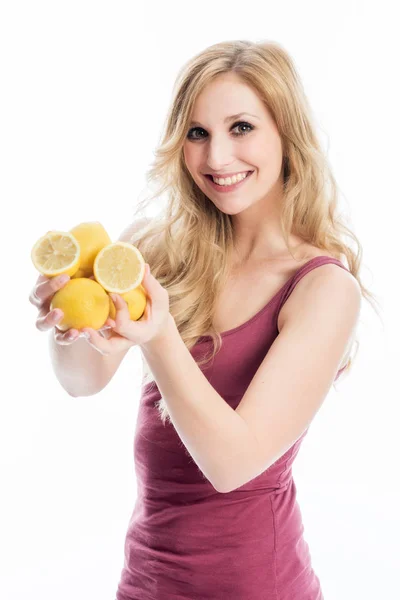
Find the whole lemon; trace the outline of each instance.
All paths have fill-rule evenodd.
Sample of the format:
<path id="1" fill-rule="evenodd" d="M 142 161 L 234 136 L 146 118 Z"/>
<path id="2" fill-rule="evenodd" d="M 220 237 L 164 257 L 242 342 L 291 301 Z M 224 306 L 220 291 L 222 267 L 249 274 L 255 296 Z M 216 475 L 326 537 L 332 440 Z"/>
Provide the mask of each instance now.
<path id="1" fill-rule="evenodd" d="M 71 229 L 70 232 L 75 237 L 79 244 L 80 248 L 80 259 L 79 270 L 74 276 L 74 278 L 90 277 L 93 273 L 93 267 L 94 261 L 99 251 L 112 242 L 110 237 L 101 223 L 95 221 L 93 222 L 84 222 Z"/>
<path id="2" fill-rule="evenodd" d="M 109 297 L 107 293 L 96 281 L 86 278 L 76 278 L 68 281 L 66 285 L 55 293 L 51 302 L 50 310 L 57 308 L 62 310 L 64 314 L 62 321 L 56 325 L 62 331 L 66 331 L 67 329 L 74 328 L 79 330 L 85 327 L 89 327 L 95 329 L 100 329 L 105 323 L 109 314 Z"/>
<path id="3" fill-rule="evenodd" d="M 120 295 L 127 303 L 130 316 L 131 320 L 138 320 L 143 314 L 146 306 L 147 300 L 147 296 L 144 288 L 141 284 L 132 290 Z M 110 309 L 109 316 L 111 319 L 115 319 L 116 311 L 115 306 L 110 296 L 109 298 L 110 304 Z"/>
<path id="4" fill-rule="evenodd" d="M 78 269 L 78 271 L 74 274 L 72 275 L 71 279 L 76 278 L 90 277 L 93 273 L 84 274 L 87 273 L 87 270 L 82 269 Z"/>

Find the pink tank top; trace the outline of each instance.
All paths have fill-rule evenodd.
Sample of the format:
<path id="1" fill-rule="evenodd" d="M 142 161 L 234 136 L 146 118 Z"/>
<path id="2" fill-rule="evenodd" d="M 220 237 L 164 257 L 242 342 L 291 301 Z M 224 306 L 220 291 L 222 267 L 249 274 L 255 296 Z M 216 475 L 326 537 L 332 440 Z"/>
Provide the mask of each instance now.
<path id="1" fill-rule="evenodd" d="M 137 486 L 137 500 L 129 523 L 125 544 L 125 560 L 115 600 L 323 600 L 320 582 L 312 567 L 308 544 L 305 539 L 301 514 L 296 498 L 296 487 L 292 475 L 292 466 L 307 430 L 288 451 L 264 472 L 248 483 L 229 493 L 218 493 L 203 475 L 190 456 L 171 423 L 162 424 L 154 403 L 161 397 L 155 382 L 143 386 L 134 439 L 134 457 Z M 301 278 L 320 265 L 332 263 L 346 269 L 340 261 L 326 256 L 312 258 L 302 266 L 258 313 L 245 323 L 222 334 L 223 346 L 212 362 L 200 368 L 216 390 L 233 409 L 237 407 L 251 380 L 278 334 L 277 323 L 279 311 Z M 196 359 L 210 349 L 211 339 L 204 335 L 190 351 Z"/>

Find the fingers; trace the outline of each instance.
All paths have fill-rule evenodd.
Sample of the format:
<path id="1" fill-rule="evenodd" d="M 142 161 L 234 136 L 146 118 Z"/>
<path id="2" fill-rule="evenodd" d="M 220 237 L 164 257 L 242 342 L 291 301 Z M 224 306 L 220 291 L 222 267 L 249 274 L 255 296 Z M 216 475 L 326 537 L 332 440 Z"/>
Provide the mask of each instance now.
<path id="1" fill-rule="evenodd" d="M 103 355 L 116 354 L 132 347 L 134 344 L 127 339 L 114 333 L 110 332 L 110 335 L 107 335 L 106 338 L 101 335 L 100 330 L 96 330 L 89 328 L 83 328 L 81 331 L 87 335 L 87 342 L 95 349 Z"/>
<path id="2" fill-rule="evenodd" d="M 110 318 L 107 320 L 113 323 L 112 327 L 119 326 L 125 322 L 130 321 L 130 315 L 127 303 L 120 295 L 112 293 L 110 296 L 115 306 L 116 312 L 114 320 Z"/>
<path id="3" fill-rule="evenodd" d="M 38 319 L 36 321 L 36 326 L 39 331 L 47 331 L 54 328 L 54 340 L 61 345 L 68 345 L 79 339 L 79 331 L 75 329 L 70 329 L 65 332 L 58 329 L 57 326 L 62 320 L 64 315 L 62 310 L 58 309 L 48 312 L 46 308 L 44 307 L 40 310 Z"/>
<path id="4" fill-rule="evenodd" d="M 119 310 L 121 314 L 121 316 L 128 316 L 128 318 L 130 318 L 129 313 L 128 306 L 126 302 L 119 294 L 111 293 L 110 296 L 113 302 L 117 312 L 117 314 Z"/>
<path id="5" fill-rule="evenodd" d="M 108 320 L 115 331 L 119 334 L 123 336 L 129 337 L 129 333 L 131 330 L 132 322 L 129 311 L 128 306 L 126 302 L 120 295 L 112 293 L 110 296 L 115 306 L 116 312 L 114 320 L 110 318 Z"/>
<path id="6" fill-rule="evenodd" d="M 44 306 L 39 312 L 39 315 L 36 321 L 36 328 L 40 331 L 47 331 L 55 326 L 62 321 L 64 314 L 60 309 L 55 309 L 49 312 Z"/>
<path id="7" fill-rule="evenodd" d="M 70 345 L 76 341 L 80 336 L 80 332 L 75 329 L 70 329 L 65 332 L 62 332 L 56 328 L 54 334 L 54 338 L 57 343 L 61 345 Z"/>
<path id="8" fill-rule="evenodd" d="M 63 275 L 53 278 L 49 278 L 41 274 L 37 279 L 35 286 L 33 288 L 28 300 L 40 310 L 36 322 L 36 328 L 40 331 L 48 331 L 54 327 L 54 338 L 57 343 L 61 345 L 69 345 L 73 343 L 82 336 L 80 331 L 76 329 L 70 329 L 65 332 L 58 329 L 57 326 L 62 320 L 64 316 L 63 310 L 55 309 L 51 311 L 48 309 L 51 299 L 58 290 L 65 286 L 71 277 Z M 108 340 L 112 334 L 111 328 L 115 325 L 115 321 L 108 318 L 106 322 L 95 336 L 101 339 Z M 92 275 L 90 279 L 96 279 Z"/>
<path id="9" fill-rule="evenodd" d="M 100 329 L 99 328 L 98 332 L 101 336 L 107 340 L 111 338 L 113 334 L 113 333 L 112 329 L 108 327 L 106 329 L 105 327 Z M 86 334 L 87 339 L 88 339 L 88 335 L 87 332 L 83 332 Z"/>
<path id="10" fill-rule="evenodd" d="M 109 353 L 108 340 L 103 337 L 102 332 L 89 328 L 85 328 L 81 330 L 85 335 L 87 341 L 89 345 L 90 345 L 103 355 L 107 355 Z"/>
<path id="11" fill-rule="evenodd" d="M 30 303 L 39 308 L 45 305 L 59 289 L 61 289 L 71 278 L 67 275 L 61 275 L 50 279 L 42 275 L 38 277 L 37 281 L 30 294 L 29 299 Z"/>
<path id="12" fill-rule="evenodd" d="M 115 321 L 109 317 L 106 321 L 102 328 L 99 330 L 108 329 L 115 327 Z"/>

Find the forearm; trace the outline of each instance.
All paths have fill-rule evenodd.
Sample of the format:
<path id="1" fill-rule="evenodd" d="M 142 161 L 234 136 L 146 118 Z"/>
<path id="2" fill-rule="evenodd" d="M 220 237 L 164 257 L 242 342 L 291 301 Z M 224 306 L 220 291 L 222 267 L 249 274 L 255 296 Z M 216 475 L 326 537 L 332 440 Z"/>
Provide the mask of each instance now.
<path id="1" fill-rule="evenodd" d="M 219 492 L 229 491 L 235 481 L 235 473 L 243 473 L 254 472 L 254 461 L 257 457 L 255 440 L 241 416 L 231 408 L 212 386 L 202 372 L 186 347 L 172 318 L 169 325 L 162 337 L 141 347 L 143 354 L 153 373 L 160 392 L 166 402 L 172 423 L 191 456 L 203 473 Z"/>
<path id="2" fill-rule="evenodd" d="M 88 396 L 94 395 L 103 389 L 112 376 L 115 371 L 122 360 L 125 353 L 120 356 L 106 357 L 90 346 L 84 338 L 79 338 L 70 345 L 60 345 L 55 341 L 53 332 L 50 333 L 49 340 L 49 347 L 51 363 L 55 374 L 59 382 L 66 392 L 73 397 Z"/>

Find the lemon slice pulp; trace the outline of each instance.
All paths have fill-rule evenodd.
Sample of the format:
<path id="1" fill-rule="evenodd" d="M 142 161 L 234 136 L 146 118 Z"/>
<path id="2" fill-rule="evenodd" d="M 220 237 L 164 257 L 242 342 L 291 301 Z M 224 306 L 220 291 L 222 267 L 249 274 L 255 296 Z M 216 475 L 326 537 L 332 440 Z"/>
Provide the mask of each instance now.
<path id="1" fill-rule="evenodd" d="M 145 271 L 145 262 L 143 256 L 136 247 L 129 243 L 119 241 L 108 245 L 101 250 L 96 256 L 93 267 L 94 276 L 98 283 L 108 292 L 122 294 L 127 292 L 135 288 L 140 285 L 143 279 Z"/>
<path id="2" fill-rule="evenodd" d="M 72 234 L 68 232 L 58 231 L 49 231 L 36 242 L 33 247 L 31 253 L 31 259 L 36 269 L 42 274 L 49 277 L 54 277 L 64 273 L 72 276 L 78 271 L 80 262 L 80 247 L 78 242 Z"/>

